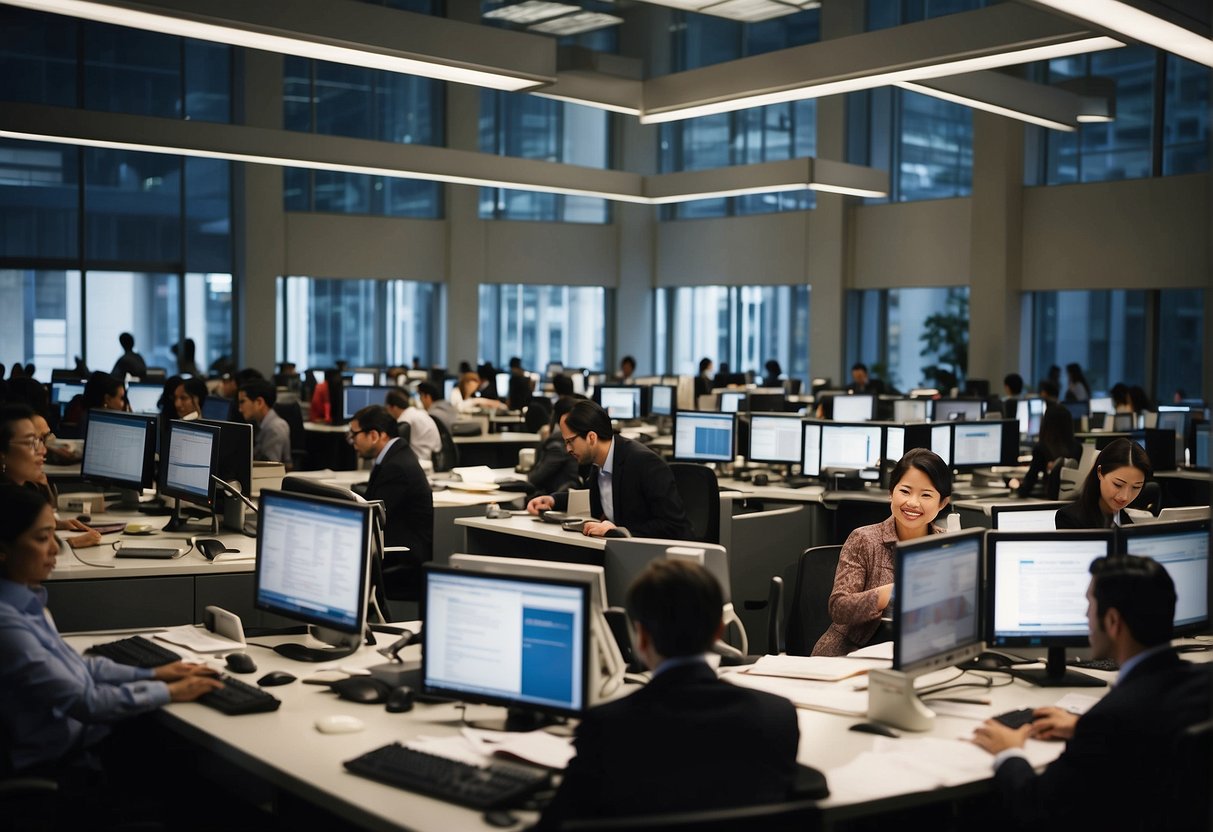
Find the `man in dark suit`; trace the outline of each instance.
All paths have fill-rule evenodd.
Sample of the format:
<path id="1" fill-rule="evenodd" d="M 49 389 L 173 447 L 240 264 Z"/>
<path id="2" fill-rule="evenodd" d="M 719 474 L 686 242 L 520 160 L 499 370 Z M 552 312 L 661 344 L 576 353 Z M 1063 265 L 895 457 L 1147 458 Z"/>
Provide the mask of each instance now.
<path id="1" fill-rule="evenodd" d="M 852 394 L 861 394 L 880 395 L 886 392 L 883 380 L 870 378 L 868 367 L 862 363 L 855 363 L 851 369 L 852 382 L 847 391 Z"/>
<path id="2" fill-rule="evenodd" d="M 650 683 L 632 694 L 588 711 L 576 731 L 576 754 L 537 828 L 554 829 L 567 818 L 636 815 L 772 803 L 788 799 L 796 777 L 799 734 L 794 706 L 784 698 L 722 682 L 703 660 L 703 654 L 723 632 L 721 588 L 703 567 L 683 561 L 655 560 L 630 587 L 625 605 L 636 629 L 635 650 L 654 674 Z"/>
<path id="3" fill-rule="evenodd" d="M 566 450 L 577 459 L 579 466 L 595 466 L 589 477 L 591 515 L 596 519 L 584 525 L 583 534 L 602 537 L 610 528 L 625 528 L 632 536 L 688 540 L 694 539 L 694 534 L 669 466 L 655 453 L 643 445 L 613 433 L 610 418 L 594 401 L 577 401 L 559 423 Z M 533 498 L 526 507 L 532 515 L 553 508 L 562 511 L 567 509 L 568 491 Z"/>
<path id="4" fill-rule="evenodd" d="M 349 440 L 361 458 L 374 461 L 365 495 L 368 501 L 383 500 L 386 512 L 385 546 L 407 546 L 410 551 L 402 557 L 391 557 L 384 562 L 387 567 L 402 566 L 391 578 L 392 588 L 401 587 L 401 592 L 392 591 L 393 597 L 407 597 L 420 586 L 420 565 L 432 558 L 433 526 L 433 500 L 428 481 L 408 443 L 397 438 L 397 422 L 383 406 L 373 405 L 358 410 L 349 423 Z"/>
<path id="5" fill-rule="evenodd" d="M 975 730 L 974 742 L 995 755 L 995 780 L 1006 799 L 1006 810 L 1022 829 L 1075 828 L 1132 830 L 1168 828 L 1176 797 L 1171 781 L 1178 773 L 1173 750 L 1182 730 L 1210 718 L 1211 666 L 1182 662 L 1170 643 L 1176 596 L 1173 581 L 1164 568 L 1148 557 L 1097 558 L 1091 565 L 1092 579 L 1087 593 L 1089 633 L 1094 658 L 1115 658 L 1121 669 L 1113 690 L 1080 718 L 1054 707 L 1038 709 L 1032 723 L 1014 731 L 990 719 Z M 1027 737 L 1067 740 L 1065 752 L 1037 776 L 1021 750 Z M 1207 830 L 1208 784 L 1202 793 L 1184 796 L 1203 803 Z"/>

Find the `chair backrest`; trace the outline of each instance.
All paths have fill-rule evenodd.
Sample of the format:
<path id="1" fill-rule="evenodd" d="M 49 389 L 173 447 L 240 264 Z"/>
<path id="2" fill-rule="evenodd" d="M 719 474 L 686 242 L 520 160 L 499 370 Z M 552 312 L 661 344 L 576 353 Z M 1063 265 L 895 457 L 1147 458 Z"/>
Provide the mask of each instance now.
<path id="1" fill-rule="evenodd" d="M 1162 507 L 1162 494 L 1160 484 L 1155 481 L 1145 482 L 1142 489 L 1129 507 L 1149 511 L 1154 517 L 1158 517 Z"/>
<path id="2" fill-rule="evenodd" d="M 527 433 L 536 433 L 544 426 L 550 422 L 552 414 L 552 407 L 546 398 L 533 398 L 526 407 L 524 419 L 524 425 Z"/>
<path id="3" fill-rule="evenodd" d="M 1079 475 L 1078 461 L 1071 458 L 1066 458 L 1056 461 L 1046 483 L 1046 495 L 1049 500 L 1056 500 L 1071 501 L 1077 498 L 1082 486 L 1083 477 Z"/>
<path id="4" fill-rule="evenodd" d="M 670 468 L 697 541 L 719 544 L 720 514 L 719 488 L 714 471 L 698 463 L 671 463 Z"/>
<path id="5" fill-rule="evenodd" d="M 814 800 L 795 800 L 781 803 L 732 808 L 702 810 L 652 815 L 578 819 L 565 821 L 560 828 L 569 832 L 580 830 L 584 832 L 610 832 L 614 830 L 695 830 L 699 832 L 731 832 L 742 829 L 752 832 L 810 832 L 820 827 L 820 812 Z"/>
<path id="6" fill-rule="evenodd" d="M 779 576 L 771 576 L 769 587 L 767 605 L 768 612 L 767 625 L 767 643 L 769 653 L 780 654 L 786 652 L 786 642 L 784 636 L 783 614 L 784 598 L 784 579 Z"/>
<path id="7" fill-rule="evenodd" d="M 832 623 L 828 606 L 842 545 L 828 545 L 808 548 L 804 551 L 797 562 L 795 581 L 787 601 L 786 652 L 790 655 L 810 655 L 815 644 Z"/>
<path id="8" fill-rule="evenodd" d="M 405 421 L 397 422 L 397 436 L 407 444 L 411 442 L 411 424 Z"/>
<path id="9" fill-rule="evenodd" d="M 1162 822 L 1158 828 L 1194 832 L 1208 830 L 1213 814 L 1208 784 L 1213 776 L 1213 720 L 1207 720 L 1183 729 L 1175 739 L 1173 749 L 1166 764 L 1171 771 L 1166 781 L 1171 789 L 1159 809 L 1163 812 Z"/>
<path id="10" fill-rule="evenodd" d="M 440 419 L 433 419 L 440 437 L 441 449 L 432 455 L 433 468 L 435 472 L 441 472 L 450 471 L 459 464 L 458 450 L 450 431 L 445 423 Z"/>
<path id="11" fill-rule="evenodd" d="M 277 415 L 286 421 L 289 428 L 293 469 L 298 470 L 304 469 L 307 455 L 307 436 L 300 404 L 296 401 L 276 401 L 273 408 Z"/>

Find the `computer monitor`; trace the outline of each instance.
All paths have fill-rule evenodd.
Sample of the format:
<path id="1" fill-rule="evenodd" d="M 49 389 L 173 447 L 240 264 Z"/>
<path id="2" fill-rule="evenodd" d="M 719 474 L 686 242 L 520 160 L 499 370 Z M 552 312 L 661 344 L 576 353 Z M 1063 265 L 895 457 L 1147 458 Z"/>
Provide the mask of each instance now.
<path id="1" fill-rule="evenodd" d="M 1016 417 L 1019 425 L 1019 431 L 1022 436 L 1032 438 L 1039 436 L 1041 419 L 1044 409 L 1044 400 L 1036 398 L 1018 400 Z"/>
<path id="2" fill-rule="evenodd" d="M 364 370 L 354 370 L 351 381 L 352 386 L 375 386 L 378 380 L 378 374 L 375 370 L 369 369 Z"/>
<path id="3" fill-rule="evenodd" d="M 220 429 L 219 442 L 219 456 L 213 471 L 214 475 L 244 494 L 250 494 L 253 465 L 253 426 L 245 422 L 231 422 L 222 420 L 202 419 L 196 423 L 215 426 Z M 226 499 L 221 489 L 216 492 L 216 500 L 226 503 Z M 233 517 L 232 523 L 241 518 L 238 511 Z M 217 502 L 216 511 L 220 508 Z"/>
<path id="4" fill-rule="evenodd" d="M 1210 424 L 1206 422 L 1196 426 L 1194 432 L 1194 453 L 1192 459 L 1193 467 L 1204 470 L 1210 470 Z"/>
<path id="5" fill-rule="evenodd" d="M 949 534 L 931 535 L 916 541 L 898 544 L 894 557 L 893 644 L 893 669 L 869 671 L 869 718 L 911 730 L 927 730 L 935 716 L 916 695 L 912 678 L 935 669 L 956 665 L 977 655 L 983 648 L 981 623 L 982 529 Z"/>
<path id="6" fill-rule="evenodd" d="M 580 715 L 589 705 L 592 606 L 589 586 L 584 582 L 546 578 L 498 575 L 429 565 L 425 568 L 422 685 L 426 692 L 470 702 L 504 706 L 510 710 L 505 727 L 521 730 L 542 725 L 547 717 Z"/>
<path id="7" fill-rule="evenodd" d="M 214 504 L 216 486 L 212 476 L 218 469 L 221 429 L 217 426 L 196 421 L 172 420 L 169 425 L 159 470 L 158 489 L 161 496 L 194 503 L 210 509 Z M 177 505 L 165 531 L 177 531 L 187 528 Z"/>
<path id="8" fill-rule="evenodd" d="M 1070 413 L 1076 424 L 1082 417 L 1090 415 L 1089 404 L 1087 401 L 1063 401 L 1061 403 Z"/>
<path id="9" fill-rule="evenodd" d="M 1111 397 L 1101 396 L 1103 397 L 1094 397 L 1089 400 L 1088 405 L 1088 413 L 1093 414 L 1098 413 L 1111 414 L 1115 412 L 1115 404 Z"/>
<path id="10" fill-rule="evenodd" d="M 223 421 L 227 419 L 231 411 L 232 400 L 223 397 L 211 395 L 206 398 L 202 405 L 201 413 L 202 418 L 210 420 Z"/>
<path id="11" fill-rule="evenodd" d="M 783 392 L 770 392 L 750 391 L 746 397 L 745 408 L 752 413 L 785 413 L 787 397 Z"/>
<path id="12" fill-rule="evenodd" d="M 1156 428 L 1162 430 L 1174 430 L 1176 437 L 1183 439 L 1187 434 L 1189 411 L 1185 410 L 1173 411 L 1164 411 L 1160 409 L 1157 415 Z"/>
<path id="13" fill-rule="evenodd" d="M 996 504 L 991 507 L 991 528 L 1002 531 L 1047 531 L 1056 529 L 1055 515 L 1057 511 L 1069 503 L 1059 501 L 1055 502 L 1034 502 L 1019 504 Z"/>
<path id="14" fill-rule="evenodd" d="M 634 385 L 603 385 L 598 388 L 598 394 L 601 406 L 612 419 L 623 420 L 631 420 L 639 418 L 641 414 L 641 388 Z"/>
<path id="15" fill-rule="evenodd" d="M 357 650 L 365 633 L 369 590 L 373 520 L 371 504 L 350 502 L 308 494 L 263 489 L 259 503 L 254 603 L 258 609 L 310 625 L 311 635 L 337 649 L 330 651 L 309 649 L 298 643 L 279 644 L 274 650 L 291 659 L 316 660 L 341 657 Z"/>
<path id="16" fill-rule="evenodd" d="M 722 413 L 737 413 L 745 410 L 746 391 L 723 390 L 718 393 L 718 410 Z"/>
<path id="17" fill-rule="evenodd" d="M 1003 458 L 1003 423 L 999 421 L 958 422 L 953 427 L 953 443 L 951 465 L 958 470 L 966 470 L 978 467 L 997 465 L 1001 463 Z"/>
<path id="18" fill-rule="evenodd" d="M 931 399 L 897 399 L 892 402 L 893 409 L 892 416 L 895 422 L 921 422 L 929 420 Z"/>
<path id="19" fill-rule="evenodd" d="M 896 463 L 905 454 L 906 430 L 903 426 L 891 425 L 885 425 L 885 445 L 884 460 L 888 463 Z"/>
<path id="20" fill-rule="evenodd" d="M 821 473 L 821 433 L 822 423 L 814 421 L 804 421 L 803 427 L 801 471 L 804 476 L 820 477 Z"/>
<path id="21" fill-rule="evenodd" d="M 393 385 L 389 386 L 352 385 L 342 388 L 342 413 L 344 421 L 349 421 L 361 408 L 372 405 L 384 405 L 387 394 L 392 391 L 403 392 L 401 388 Z"/>
<path id="22" fill-rule="evenodd" d="M 160 414 L 159 402 L 164 392 L 163 384 L 140 382 L 133 382 L 126 386 L 126 398 L 132 412 L 144 414 Z"/>
<path id="23" fill-rule="evenodd" d="M 1177 598 L 1174 619 L 1174 637 L 1208 633 L 1210 623 L 1208 599 L 1209 557 L 1209 519 L 1199 521 L 1146 523 L 1118 528 L 1118 549 L 1119 553 L 1152 558 L 1164 567 L 1174 582 Z"/>
<path id="24" fill-rule="evenodd" d="M 454 390 L 459 379 L 452 377 L 443 379 L 443 399 L 449 399 L 453 390 Z"/>
<path id="25" fill-rule="evenodd" d="M 701 462 L 733 462 L 735 417 L 732 413 L 721 413 L 678 410 L 675 415 L 673 435 L 673 456 L 676 461 Z"/>
<path id="26" fill-rule="evenodd" d="M 823 474 L 827 468 L 861 469 L 878 467 L 883 454 L 881 426 L 861 423 L 851 424 L 828 422 L 821 425 L 820 466 Z"/>
<path id="27" fill-rule="evenodd" d="M 1113 415 L 1112 428 L 1113 432 L 1132 432 L 1136 427 L 1136 419 L 1135 414 L 1129 413 L 1117 413 Z"/>
<path id="28" fill-rule="evenodd" d="M 939 399 L 934 402 L 933 413 L 933 421 L 939 422 L 960 421 L 979 421 L 983 418 L 985 401 L 976 399 Z"/>
<path id="29" fill-rule="evenodd" d="M 949 467 L 952 463 L 952 450 L 953 426 L 949 424 L 931 426 L 930 447 Z"/>
<path id="30" fill-rule="evenodd" d="M 498 397 L 506 397 L 508 393 L 511 372 L 505 371 L 496 373 L 495 381 Z"/>
<path id="31" fill-rule="evenodd" d="M 857 422 L 870 421 L 874 416 L 875 396 L 866 394 L 836 395 L 833 400 L 832 420 L 840 422 Z"/>
<path id="32" fill-rule="evenodd" d="M 793 464 L 801 462 L 803 455 L 803 432 L 801 428 L 802 419 L 797 415 L 752 414 L 750 418 L 750 433 L 746 457 L 750 462 Z"/>
<path id="33" fill-rule="evenodd" d="M 155 481 L 156 418 L 146 415 L 99 409 L 89 411 L 81 469 L 82 478 L 93 483 L 113 485 L 134 492 L 154 486 Z M 129 504 L 137 501 L 137 495 L 126 495 L 122 502 Z"/>
<path id="34" fill-rule="evenodd" d="M 1108 530 L 1023 532 L 991 531 L 986 537 L 987 599 L 986 642 L 993 647 L 1044 647 L 1049 650 L 1045 670 L 1014 670 L 1013 675 L 1040 686 L 1100 687 L 1105 684 L 1102 680 L 1066 669 L 1065 652 L 1066 647 L 1080 648 L 1089 646 L 1086 592 L 1090 581 L 1089 566 L 1095 558 L 1114 554 L 1114 533 Z"/>
<path id="35" fill-rule="evenodd" d="M 676 387 L 669 385 L 654 385 L 649 388 L 650 392 L 650 398 L 649 415 L 656 416 L 671 416 L 675 410 L 676 402 Z"/>
<path id="36" fill-rule="evenodd" d="M 71 381 L 65 381 L 61 382 L 52 382 L 51 387 L 51 403 L 65 405 L 72 401 L 75 396 L 83 394 L 85 386 L 83 382 Z"/>

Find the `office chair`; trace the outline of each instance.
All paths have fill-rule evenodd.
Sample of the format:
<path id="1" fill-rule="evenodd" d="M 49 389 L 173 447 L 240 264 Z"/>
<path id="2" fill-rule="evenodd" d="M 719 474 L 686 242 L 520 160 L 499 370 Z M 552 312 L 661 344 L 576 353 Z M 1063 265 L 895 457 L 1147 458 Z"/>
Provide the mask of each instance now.
<path id="1" fill-rule="evenodd" d="M 450 471 L 459 464 L 459 458 L 458 449 L 453 440 L 451 432 L 443 421 L 439 419 L 434 419 L 440 438 L 441 446 L 440 451 L 432 455 L 433 471 L 438 472 Z"/>
<path id="2" fill-rule="evenodd" d="M 1046 499 L 1053 501 L 1061 500 L 1068 501 L 1076 499 L 1082 482 L 1077 476 L 1078 468 L 1078 460 L 1071 458 L 1062 457 L 1054 460 L 1052 468 L 1044 478 L 1045 485 Z"/>
<path id="3" fill-rule="evenodd" d="M 808 832 L 820 828 L 820 813 L 815 800 L 796 800 L 779 803 L 753 806 L 607 818 L 570 819 L 559 827 L 568 832 L 623 832 L 627 830 L 695 830 L 699 832 L 731 832 L 742 829 L 752 832 Z"/>
<path id="4" fill-rule="evenodd" d="M 837 544 L 807 548 L 802 554 L 795 565 L 795 576 L 787 606 L 785 641 L 787 654 L 792 655 L 808 656 L 817 642 L 832 623 L 828 608 L 828 603 L 842 546 Z"/>
<path id="5" fill-rule="evenodd" d="M 719 543 L 720 513 L 719 488 L 714 471 L 698 463 L 671 463 L 670 468 L 697 541 L 709 543 Z"/>
<path id="6" fill-rule="evenodd" d="M 1210 800 L 1209 784 L 1213 776 L 1213 719 L 1184 728 L 1175 739 L 1167 764 L 1170 771 L 1168 778 L 1169 792 L 1161 803 L 1162 822 L 1158 828 L 1193 832 L 1209 830 L 1213 814 L 1213 804 Z"/>
<path id="7" fill-rule="evenodd" d="M 411 425 L 407 422 L 397 422 L 397 435 L 405 444 L 409 444 L 411 441 Z"/>
<path id="8" fill-rule="evenodd" d="M 1155 517 L 1158 517 L 1163 507 L 1161 487 L 1157 481 L 1146 482 L 1136 498 L 1130 504 L 1129 508 L 1148 511 Z"/>
<path id="9" fill-rule="evenodd" d="M 305 470 L 308 455 L 307 448 L 307 437 L 300 405 L 297 401 L 293 402 L 287 402 L 277 401 L 273 406 L 274 411 L 287 422 L 290 432 L 292 470 Z"/>
<path id="10" fill-rule="evenodd" d="M 784 609 L 784 579 L 779 576 L 772 576 L 769 586 L 768 598 L 766 603 L 768 615 L 767 622 L 767 648 L 769 653 L 777 655 L 785 653 L 786 647 L 783 619 Z"/>
<path id="11" fill-rule="evenodd" d="M 552 407 L 545 398 L 533 398 L 525 409 L 524 424 L 527 433 L 537 433 L 541 428 L 549 423 L 552 415 Z"/>
<path id="12" fill-rule="evenodd" d="M 58 782 L 47 778 L 12 776 L 0 779 L 0 817 L 5 818 L 5 827 L 16 832 L 33 832 L 56 829 L 59 821 L 58 807 L 60 803 Z"/>

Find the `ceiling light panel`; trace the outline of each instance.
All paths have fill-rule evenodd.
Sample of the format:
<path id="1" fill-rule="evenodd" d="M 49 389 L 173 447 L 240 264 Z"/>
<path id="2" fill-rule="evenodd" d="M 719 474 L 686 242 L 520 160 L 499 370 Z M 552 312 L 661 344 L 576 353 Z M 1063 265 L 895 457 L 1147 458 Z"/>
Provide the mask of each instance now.
<path id="1" fill-rule="evenodd" d="M 654 4 L 687 11 L 697 11 L 708 5 L 710 5 L 718 0 L 644 0 Z"/>
<path id="2" fill-rule="evenodd" d="M 532 24 L 578 11 L 580 7 L 546 0 L 526 0 L 526 2 L 505 6 L 484 13 L 483 18 L 525 25 Z"/>
<path id="3" fill-rule="evenodd" d="M 1106 29 L 1213 68 L 1213 39 L 1151 14 L 1119 0 L 1033 0 L 1038 5 L 1047 7 Z"/>
<path id="4" fill-rule="evenodd" d="M 700 12 L 739 21 L 748 22 L 758 22 L 773 19 L 802 11 L 801 7 L 780 2 L 776 0 L 726 0 L 703 8 Z"/>
<path id="5" fill-rule="evenodd" d="M 565 16 L 527 27 L 529 31 L 552 35 L 560 37 L 574 35 L 622 24 L 623 18 L 604 13 L 587 11 Z"/>

